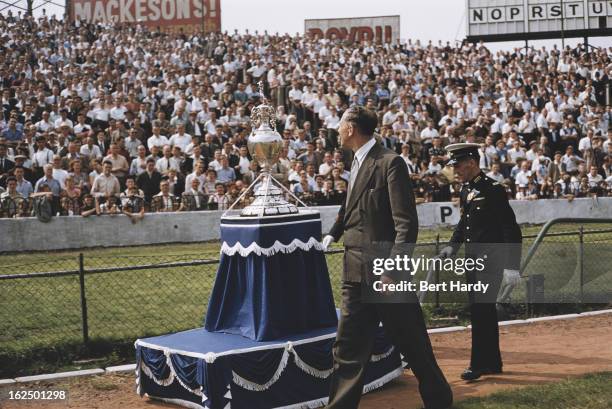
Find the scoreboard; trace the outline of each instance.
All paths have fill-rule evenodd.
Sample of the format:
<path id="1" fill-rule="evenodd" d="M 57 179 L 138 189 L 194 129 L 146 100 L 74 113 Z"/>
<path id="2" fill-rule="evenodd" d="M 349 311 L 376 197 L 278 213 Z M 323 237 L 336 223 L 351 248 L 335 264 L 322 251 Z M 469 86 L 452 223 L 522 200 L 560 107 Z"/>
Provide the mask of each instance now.
<path id="1" fill-rule="evenodd" d="M 503 41 L 558 38 L 563 37 L 581 37 L 604 36 L 612 34 L 612 1 L 588 0 L 466 0 L 467 10 L 467 36 L 469 41 Z"/>

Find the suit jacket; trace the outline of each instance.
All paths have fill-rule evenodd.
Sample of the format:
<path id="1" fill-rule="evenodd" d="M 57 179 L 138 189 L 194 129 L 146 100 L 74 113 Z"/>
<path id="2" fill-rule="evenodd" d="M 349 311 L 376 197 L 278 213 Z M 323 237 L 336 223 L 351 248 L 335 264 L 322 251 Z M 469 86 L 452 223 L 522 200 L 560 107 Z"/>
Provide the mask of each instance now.
<path id="1" fill-rule="evenodd" d="M 197 135 L 196 131 L 196 127 L 197 128 L 201 136 L 201 130 L 200 125 L 196 122 L 192 122 L 188 120 L 185 124 L 185 132 L 195 137 Z"/>
<path id="2" fill-rule="evenodd" d="M 195 194 L 191 192 L 183 192 L 181 198 L 185 208 L 185 210 L 190 211 L 199 211 L 208 209 L 208 196 L 198 192 L 197 196 L 199 199 L 199 205 L 198 207 L 195 198 Z"/>
<path id="3" fill-rule="evenodd" d="M 146 201 L 150 202 L 153 196 L 160 192 L 160 184 L 162 176 L 159 172 L 155 171 L 149 176 L 148 172 L 145 171 L 138 176 L 136 181 L 139 188 L 143 191 Z"/>
<path id="4" fill-rule="evenodd" d="M 15 163 L 7 158 L 5 156 L 2 167 L 1 165 L 0 168 L 0 174 L 8 173 L 8 172 L 14 168 Z M 0 162 L 2 162 L 1 159 Z"/>
<path id="5" fill-rule="evenodd" d="M 566 165 L 563 163 L 557 164 L 553 162 L 555 161 L 551 161 L 548 166 L 548 174 L 550 177 L 553 183 L 556 183 L 561 177 L 561 172 L 565 172 L 566 170 Z"/>
<path id="6" fill-rule="evenodd" d="M 413 190 L 405 161 L 393 151 L 376 143 L 367 154 L 359 169 L 352 191 L 342 205 L 330 233 L 337 241 L 344 235 L 345 254 L 344 259 L 343 281 L 359 282 L 364 281 L 371 282 L 374 277 L 369 263 L 372 257 L 381 258 L 410 253 L 418 235 L 418 220 Z M 392 277 L 397 278 L 393 272 L 384 272 Z"/>

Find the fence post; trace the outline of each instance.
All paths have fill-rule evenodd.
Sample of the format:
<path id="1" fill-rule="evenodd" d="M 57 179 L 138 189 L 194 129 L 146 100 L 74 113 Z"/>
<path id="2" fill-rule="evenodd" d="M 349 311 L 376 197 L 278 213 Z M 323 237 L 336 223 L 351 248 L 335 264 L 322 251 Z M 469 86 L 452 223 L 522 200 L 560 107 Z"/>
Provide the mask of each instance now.
<path id="1" fill-rule="evenodd" d="M 435 271 L 435 281 L 436 285 L 435 300 L 435 305 L 437 309 L 440 306 L 439 299 L 439 293 L 437 284 L 439 284 L 439 270 L 436 264 Z M 440 253 L 440 235 L 439 232 L 436 236 L 435 245 L 435 255 L 441 254 Z"/>
<path id="2" fill-rule="evenodd" d="M 583 296 L 584 274 L 584 226 L 581 225 L 579 231 L 579 285 L 580 289 L 579 296 L 580 303 L 584 302 L 583 301 Z"/>
<path id="3" fill-rule="evenodd" d="M 88 320 L 87 307 L 85 285 L 84 257 L 83 253 L 79 253 L 79 271 L 80 293 L 81 305 L 82 325 L 83 341 L 86 346 L 89 341 L 88 326 Z"/>

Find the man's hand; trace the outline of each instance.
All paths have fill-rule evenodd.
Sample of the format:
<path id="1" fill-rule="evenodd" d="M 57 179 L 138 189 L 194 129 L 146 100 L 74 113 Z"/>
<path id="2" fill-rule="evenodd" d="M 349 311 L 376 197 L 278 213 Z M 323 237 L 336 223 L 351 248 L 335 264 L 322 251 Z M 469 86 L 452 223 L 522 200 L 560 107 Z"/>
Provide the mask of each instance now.
<path id="1" fill-rule="evenodd" d="M 324 251 L 327 251 L 332 243 L 335 241 L 334 237 L 330 235 L 326 235 L 323 239 L 322 243 Z"/>
<path id="2" fill-rule="evenodd" d="M 454 254 L 454 250 L 452 246 L 448 246 L 444 248 L 443 248 L 439 254 L 438 253 L 438 257 L 444 259 L 450 257 Z"/>
<path id="3" fill-rule="evenodd" d="M 515 286 L 519 284 L 521 280 L 521 278 L 520 274 L 518 270 L 514 270 L 504 269 L 503 272 L 503 281 L 506 285 L 510 285 Z"/>

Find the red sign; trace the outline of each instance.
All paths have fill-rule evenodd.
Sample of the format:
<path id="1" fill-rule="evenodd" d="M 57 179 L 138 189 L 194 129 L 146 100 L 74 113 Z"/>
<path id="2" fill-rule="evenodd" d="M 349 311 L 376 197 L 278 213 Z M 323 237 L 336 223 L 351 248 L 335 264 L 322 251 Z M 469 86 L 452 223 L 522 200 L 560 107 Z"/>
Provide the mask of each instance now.
<path id="1" fill-rule="evenodd" d="M 324 32 L 318 28 L 313 28 L 309 30 L 309 33 L 312 37 L 317 36 L 320 38 L 347 40 L 350 42 L 375 41 L 388 43 L 392 41 L 392 26 L 375 26 L 374 28 L 366 26 L 361 26 L 359 27 L 351 27 L 350 29 L 345 27 L 330 27 Z"/>
<path id="2" fill-rule="evenodd" d="M 73 21 L 83 21 L 98 23 L 110 23 L 114 22 L 142 24 L 152 28 L 159 28 L 165 30 L 172 30 L 180 27 L 188 31 L 199 31 L 203 29 L 207 32 L 221 31 L 221 19 L 220 0 L 73 0 L 70 14 Z"/>
<path id="3" fill-rule="evenodd" d="M 305 20 L 305 32 L 313 37 L 318 36 L 319 38 L 336 39 L 352 42 L 361 42 L 366 41 L 384 43 L 396 42 L 399 38 L 399 16 L 380 16 L 378 17 L 346 18 L 332 19 L 321 19 Z"/>

